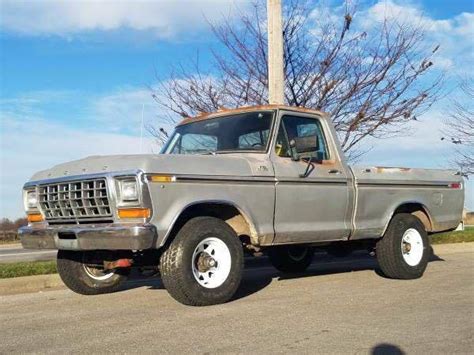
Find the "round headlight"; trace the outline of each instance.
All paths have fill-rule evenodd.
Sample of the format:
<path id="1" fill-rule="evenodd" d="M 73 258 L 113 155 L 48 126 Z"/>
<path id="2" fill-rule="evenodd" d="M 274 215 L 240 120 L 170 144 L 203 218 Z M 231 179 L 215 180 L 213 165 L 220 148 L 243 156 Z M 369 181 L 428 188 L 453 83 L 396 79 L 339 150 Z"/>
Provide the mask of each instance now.
<path id="1" fill-rule="evenodd" d="M 37 206 L 38 201 L 36 191 L 28 191 L 26 197 L 26 205 L 27 209 L 29 209 L 36 208 Z"/>
<path id="2" fill-rule="evenodd" d="M 138 191 L 137 184 L 135 180 L 131 181 L 122 181 L 121 184 L 121 197 L 122 201 L 137 201 L 138 199 Z"/>

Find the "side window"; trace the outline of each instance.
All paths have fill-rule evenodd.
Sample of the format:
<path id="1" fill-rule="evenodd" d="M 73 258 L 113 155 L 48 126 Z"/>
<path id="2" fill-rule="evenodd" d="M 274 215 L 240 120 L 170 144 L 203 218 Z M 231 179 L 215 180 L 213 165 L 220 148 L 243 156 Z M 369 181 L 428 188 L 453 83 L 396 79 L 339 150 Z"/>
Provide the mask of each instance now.
<path id="1" fill-rule="evenodd" d="M 315 135 L 318 137 L 319 145 L 319 149 L 316 151 L 311 153 L 310 155 L 319 161 L 329 159 L 329 156 L 326 142 L 321 125 L 319 120 L 311 118 L 292 116 L 283 116 L 278 133 L 276 147 L 276 153 L 282 157 L 291 157 L 291 149 L 288 142 L 297 137 L 301 138 Z"/>

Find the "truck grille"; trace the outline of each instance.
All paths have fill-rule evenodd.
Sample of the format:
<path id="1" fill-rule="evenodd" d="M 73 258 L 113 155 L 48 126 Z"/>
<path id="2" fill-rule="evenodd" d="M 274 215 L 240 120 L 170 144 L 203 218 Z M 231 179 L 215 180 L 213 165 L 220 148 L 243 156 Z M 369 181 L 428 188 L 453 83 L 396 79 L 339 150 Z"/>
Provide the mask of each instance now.
<path id="1" fill-rule="evenodd" d="M 104 178 L 40 185 L 39 186 L 39 205 L 47 221 L 66 222 L 87 222 L 98 221 L 111 218 L 112 214 L 108 196 L 107 184 Z"/>

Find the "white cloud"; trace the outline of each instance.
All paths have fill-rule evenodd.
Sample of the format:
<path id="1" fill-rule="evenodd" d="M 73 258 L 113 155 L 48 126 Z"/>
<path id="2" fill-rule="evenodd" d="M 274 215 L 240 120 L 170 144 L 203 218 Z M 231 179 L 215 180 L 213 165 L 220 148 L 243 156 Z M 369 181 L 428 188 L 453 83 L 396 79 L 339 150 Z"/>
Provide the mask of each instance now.
<path id="1" fill-rule="evenodd" d="M 178 33 L 192 33 L 207 27 L 206 18 L 213 21 L 222 19 L 222 15 L 231 15 L 246 8 L 250 2 L 242 0 L 182 0 L 178 1 L 166 0 L 70 0 L 44 0 L 40 1 L 26 0 L 1 0 L 1 24 L 7 30 L 29 35 L 69 35 L 81 32 L 94 31 L 111 31 L 123 28 L 139 31 L 151 31 L 156 36 L 161 38 L 172 36 Z"/>
<path id="2" fill-rule="evenodd" d="M 469 13 L 465 12 L 451 18 L 443 19 L 435 19 L 428 16 L 423 9 L 411 2 L 407 3 L 402 3 L 389 0 L 380 0 L 372 6 L 360 12 L 356 16 L 355 23 L 363 30 L 369 30 L 381 23 L 385 19 L 389 19 L 391 23 L 395 22 L 404 25 L 422 28 L 425 32 L 424 43 L 427 47 L 433 49 L 435 46 L 440 45 L 439 49 L 434 58 L 434 67 L 443 70 L 449 70 L 448 75 L 457 75 L 465 73 L 474 62 L 474 13 Z"/>
<path id="3" fill-rule="evenodd" d="M 34 173 L 62 162 L 83 158 L 90 155 L 149 153 L 158 152 L 159 148 L 153 139 L 144 131 L 143 140 L 140 139 L 141 113 L 142 103 L 147 108 L 144 112 L 145 123 L 152 121 L 154 109 L 150 93 L 146 90 L 129 88 L 100 97 L 86 96 L 76 92 L 62 91 L 42 91 L 25 93 L 18 97 L 4 98 L 0 100 L 1 111 L 0 116 L 0 171 L 0 217 L 16 218 L 22 215 L 21 194 L 21 187 Z M 59 108 L 70 107 L 71 100 L 79 107 L 85 106 L 84 111 L 75 113 L 80 117 L 88 115 L 82 122 L 70 116 L 66 119 L 64 112 L 61 119 L 53 120 L 48 110 L 52 102 Z"/>
<path id="4" fill-rule="evenodd" d="M 139 133 L 143 114 L 144 125 L 154 121 L 158 113 L 159 107 L 152 99 L 150 90 L 146 89 L 128 88 L 123 88 L 109 94 L 94 99 L 90 106 L 91 114 L 99 120 L 110 130 L 115 131 L 125 131 Z"/>
<path id="5" fill-rule="evenodd" d="M 49 122 L 41 118 L 32 117 L 28 118 L 8 117 L 2 116 L 2 132 L 0 161 L 1 159 L 0 217 L 17 218 L 22 215 L 21 193 L 22 185 L 36 172 L 60 163 L 81 158 L 92 155 L 127 154 L 140 153 L 140 136 L 99 132 L 92 129 L 75 129 L 63 124 Z M 144 138 L 142 152 L 151 153 L 158 150 L 151 138 Z"/>
<path id="6" fill-rule="evenodd" d="M 404 126 L 402 135 L 398 137 L 383 139 L 368 139 L 362 144 L 366 147 L 373 147 L 371 151 L 362 157 L 361 161 L 356 165 L 377 166 L 408 167 L 416 168 L 457 169 L 452 162 L 455 156 L 454 151 L 456 147 L 451 143 L 446 140 L 441 140 L 445 127 L 443 124 L 444 113 L 445 109 L 441 107 L 440 111 L 433 109 L 424 114 L 419 120 Z M 465 206 L 470 210 L 474 210 L 474 179 L 466 180 Z"/>

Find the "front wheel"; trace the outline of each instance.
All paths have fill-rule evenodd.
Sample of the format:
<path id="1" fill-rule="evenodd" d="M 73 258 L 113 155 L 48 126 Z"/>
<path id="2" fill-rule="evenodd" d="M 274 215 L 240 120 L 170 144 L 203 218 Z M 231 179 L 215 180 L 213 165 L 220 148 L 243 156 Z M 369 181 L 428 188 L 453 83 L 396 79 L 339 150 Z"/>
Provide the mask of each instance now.
<path id="1" fill-rule="evenodd" d="M 269 253 L 269 257 L 270 261 L 275 268 L 281 272 L 290 273 L 302 272 L 306 270 L 311 263 L 313 258 L 314 252 L 313 248 L 307 246 L 293 245 L 287 246 L 278 246 L 270 248 Z"/>
<path id="2" fill-rule="evenodd" d="M 105 270 L 103 266 L 104 259 L 99 252 L 91 251 L 86 252 L 82 251 L 75 251 L 59 250 L 57 257 L 57 266 L 58 272 L 62 280 L 67 287 L 78 294 L 87 295 L 94 295 L 114 292 L 120 289 L 123 283 L 127 278 L 129 269 Z"/>
<path id="3" fill-rule="evenodd" d="M 163 284 L 171 296 L 180 303 L 193 306 L 205 306 L 223 303 L 231 299 L 239 286 L 243 271 L 243 247 L 240 240 L 232 228 L 222 220 L 212 217 L 196 217 L 187 222 L 180 230 L 171 244 L 161 257 L 160 262 L 160 270 Z"/>
<path id="4" fill-rule="evenodd" d="M 376 247 L 377 260 L 384 275 L 390 278 L 401 279 L 415 279 L 422 276 L 427 266 L 431 253 L 431 249 L 428 237 L 423 224 L 418 218 L 410 214 L 403 213 L 395 215 L 389 225 L 385 234 L 382 239 L 377 242 Z"/>

